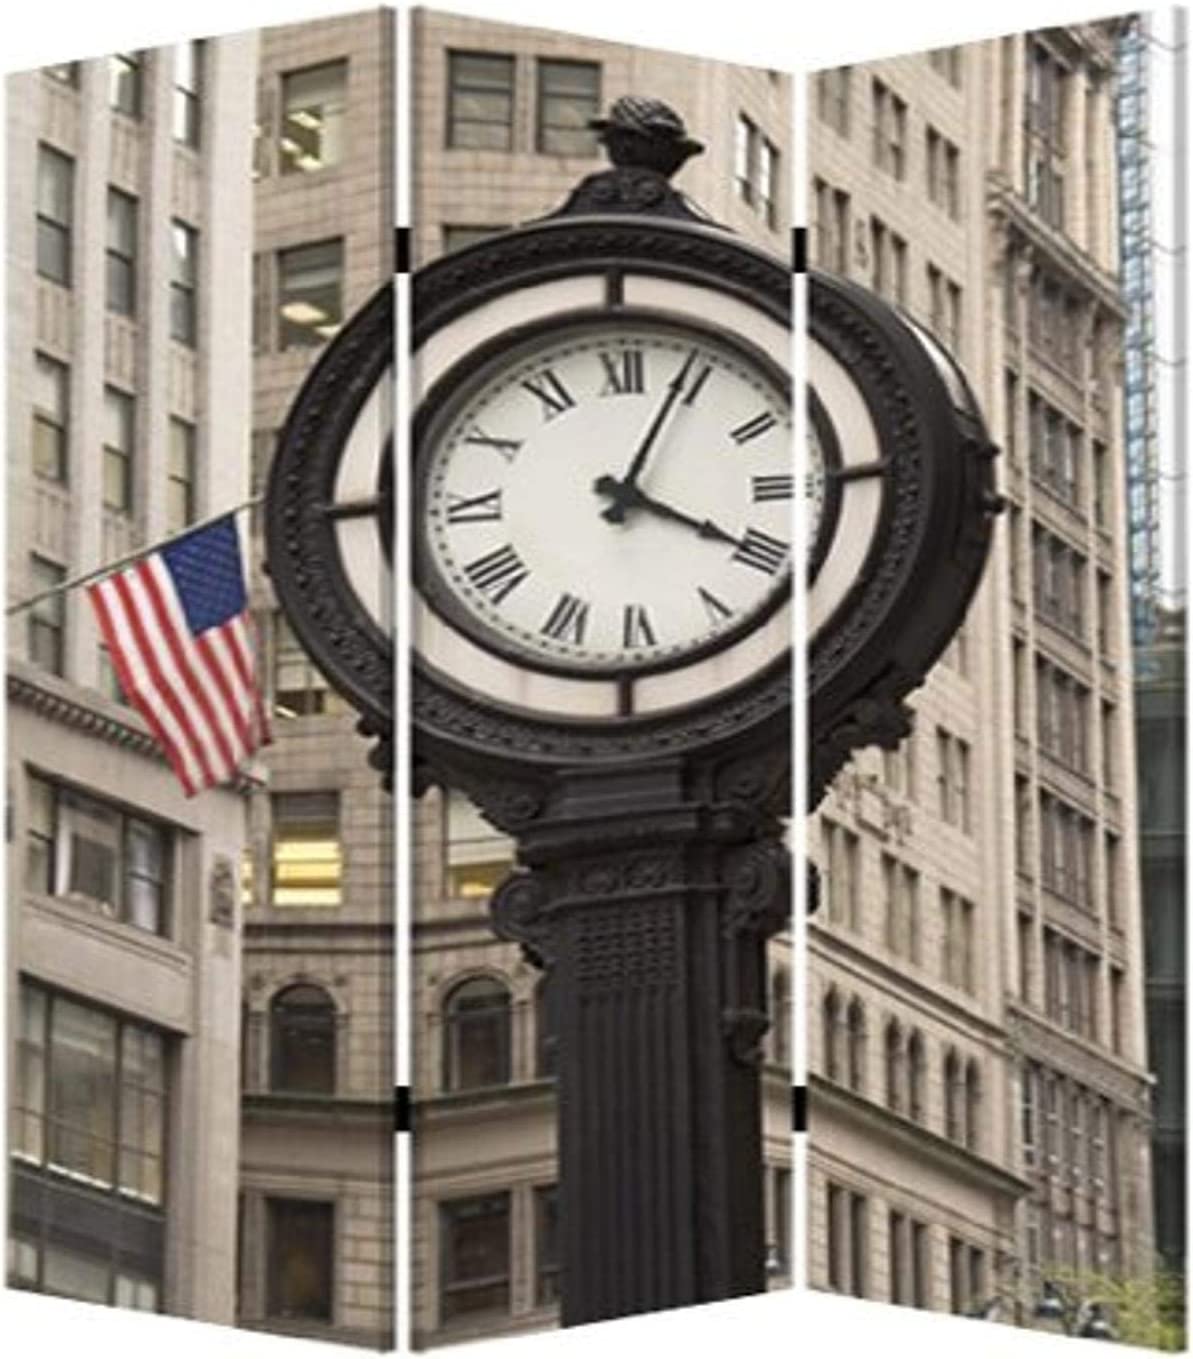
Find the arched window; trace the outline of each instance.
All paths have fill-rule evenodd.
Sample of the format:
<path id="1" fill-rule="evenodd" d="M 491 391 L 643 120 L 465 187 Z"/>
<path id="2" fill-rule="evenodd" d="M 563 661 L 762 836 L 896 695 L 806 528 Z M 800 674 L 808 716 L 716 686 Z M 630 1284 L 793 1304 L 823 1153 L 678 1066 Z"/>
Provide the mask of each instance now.
<path id="1" fill-rule="evenodd" d="M 964 1083 L 965 1117 L 965 1145 L 972 1150 L 977 1148 L 979 1140 L 981 1092 L 980 1073 L 977 1061 L 972 1059 L 966 1063 Z"/>
<path id="2" fill-rule="evenodd" d="M 785 968 L 778 968 L 775 972 L 772 983 L 771 1012 L 770 1017 L 774 1062 L 780 1066 L 787 1066 L 790 1061 L 789 1028 L 790 1024 L 790 978 Z"/>
<path id="3" fill-rule="evenodd" d="M 506 1084 L 510 1081 L 510 997 L 507 988 L 499 981 L 486 977 L 473 977 L 455 986 L 446 998 L 444 1020 L 444 1089 L 451 1091 Z"/>
<path id="4" fill-rule="evenodd" d="M 924 1116 L 925 1053 L 923 1036 L 918 1029 L 911 1034 L 908 1044 L 907 1060 L 908 1116 L 914 1120 L 921 1121 Z"/>
<path id="5" fill-rule="evenodd" d="M 840 1022 L 840 998 L 835 988 L 830 988 L 824 998 L 822 1012 L 822 1040 L 824 1073 L 827 1079 L 834 1081 L 840 1080 L 841 1064 L 839 1048 Z"/>
<path id="6" fill-rule="evenodd" d="M 318 1094 L 334 1094 L 336 1082 L 336 1015 L 333 1000 L 321 987 L 308 984 L 295 984 L 278 993 L 271 1003 L 271 1088 L 275 1091 Z"/>
<path id="7" fill-rule="evenodd" d="M 944 1108 L 945 1115 L 944 1119 L 945 1135 L 952 1140 L 962 1141 L 961 1117 L 960 1062 L 955 1050 L 949 1049 L 945 1056 L 943 1066 Z"/>
<path id="8" fill-rule="evenodd" d="M 902 1095 L 903 1040 L 899 1024 L 892 1019 L 886 1026 L 884 1049 L 885 1081 L 885 1097 L 887 1106 L 896 1112 L 901 1111 L 903 1102 Z"/>
<path id="9" fill-rule="evenodd" d="M 855 997 L 849 1006 L 847 1018 L 848 1062 L 848 1084 L 851 1089 L 864 1094 L 865 1082 L 865 1066 L 866 1062 L 865 1045 L 866 1040 L 864 1011 L 860 1001 Z"/>
<path id="10" fill-rule="evenodd" d="M 547 996 L 548 979 L 545 975 L 538 980 L 534 996 L 535 1046 L 536 1076 L 541 1079 L 555 1078 L 557 1072 L 557 1049 L 556 1040 L 551 1030 Z"/>

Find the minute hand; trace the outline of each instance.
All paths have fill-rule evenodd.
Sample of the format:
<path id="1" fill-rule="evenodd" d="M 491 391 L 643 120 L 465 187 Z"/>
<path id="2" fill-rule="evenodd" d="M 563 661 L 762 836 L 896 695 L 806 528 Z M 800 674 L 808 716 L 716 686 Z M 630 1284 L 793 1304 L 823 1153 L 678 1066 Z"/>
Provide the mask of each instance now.
<path id="1" fill-rule="evenodd" d="M 682 367 L 668 386 L 666 395 L 634 456 L 629 468 L 621 484 L 626 490 L 634 486 L 649 454 L 672 408 L 686 385 L 688 375 L 697 356 L 697 349 L 692 349 Z"/>

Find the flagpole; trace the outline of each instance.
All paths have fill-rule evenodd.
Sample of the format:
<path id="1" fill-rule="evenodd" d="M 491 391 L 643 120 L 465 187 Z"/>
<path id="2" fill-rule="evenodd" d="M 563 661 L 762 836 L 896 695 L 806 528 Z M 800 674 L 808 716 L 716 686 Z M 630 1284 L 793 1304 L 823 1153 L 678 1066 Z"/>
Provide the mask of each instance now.
<path id="1" fill-rule="evenodd" d="M 105 576 L 130 563 L 181 540 L 225 518 L 256 507 L 264 502 L 264 495 L 259 495 L 193 524 L 166 538 L 131 552 L 111 562 L 53 586 L 6 608 L 6 617 L 10 617 L 29 609 L 46 600 L 67 592 L 98 578 Z"/>

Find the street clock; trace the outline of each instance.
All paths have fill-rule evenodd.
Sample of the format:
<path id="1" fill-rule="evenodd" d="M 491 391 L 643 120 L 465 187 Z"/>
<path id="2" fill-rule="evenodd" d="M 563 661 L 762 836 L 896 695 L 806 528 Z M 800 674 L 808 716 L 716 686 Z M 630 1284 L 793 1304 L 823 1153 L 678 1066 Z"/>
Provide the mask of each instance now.
<path id="1" fill-rule="evenodd" d="M 809 281 L 806 501 L 810 549 L 807 609 L 811 808 L 852 750 L 874 743 L 892 748 L 910 728 L 903 698 L 921 683 L 962 622 L 988 554 L 993 518 L 1002 504 L 994 489 L 994 455 L 976 401 L 956 361 L 930 333 L 905 314 L 848 280 L 813 272 Z"/>
<path id="2" fill-rule="evenodd" d="M 792 577 L 791 515 L 793 494 L 789 276 L 781 263 L 703 221 L 569 214 L 483 241 L 425 266 L 414 279 L 413 444 L 415 720 L 428 737 L 548 765 L 583 758 L 635 758 L 715 743 L 788 708 Z"/>

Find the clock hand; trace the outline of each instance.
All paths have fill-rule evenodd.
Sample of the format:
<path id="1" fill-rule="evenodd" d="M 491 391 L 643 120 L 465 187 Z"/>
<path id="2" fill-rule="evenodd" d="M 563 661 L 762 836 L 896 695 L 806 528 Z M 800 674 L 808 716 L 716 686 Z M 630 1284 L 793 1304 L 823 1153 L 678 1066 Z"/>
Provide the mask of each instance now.
<path id="1" fill-rule="evenodd" d="M 614 495 L 614 501 L 602 514 L 610 522 L 623 522 L 625 513 L 626 496 L 621 494 L 634 488 L 648 456 L 656 441 L 676 401 L 685 387 L 688 375 L 699 351 L 694 347 L 689 353 L 680 370 L 669 384 L 664 398 L 633 457 L 625 476 L 617 485 L 621 490 L 609 492 Z"/>
<path id="2" fill-rule="evenodd" d="M 740 540 L 708 519 L 700 520 L 643 492 L 635 485 L 623 483 L 607 475 L 598 478 L 593 489 L 602 494 L 610 494 L 616 497 L 616 504 L 623 509 L 627 507 L 641 507 L 661 517 L 694 529 L 703 537 L 724 542 L 734 546 L 740 546 Z M 604 517 L 610 517 L 607 510 Z"/>

